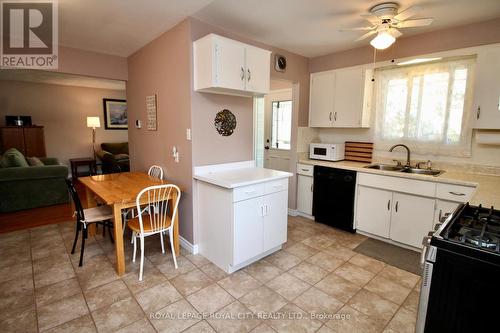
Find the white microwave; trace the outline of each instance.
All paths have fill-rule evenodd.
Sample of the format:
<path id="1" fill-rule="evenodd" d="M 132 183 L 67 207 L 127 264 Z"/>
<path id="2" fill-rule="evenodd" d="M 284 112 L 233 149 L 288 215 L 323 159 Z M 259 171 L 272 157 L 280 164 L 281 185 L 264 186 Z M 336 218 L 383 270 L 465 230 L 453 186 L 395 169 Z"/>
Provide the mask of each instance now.
<path id="1" fill-rule="evenodd" d="M 310 150 L 309 155 L 310 159 L 324 160 L 329 161 L 339 161 L 344 159 L 345 151 L 345 143 L 335 143 L 331 144 L 325 143 L 310 143 Z"/>

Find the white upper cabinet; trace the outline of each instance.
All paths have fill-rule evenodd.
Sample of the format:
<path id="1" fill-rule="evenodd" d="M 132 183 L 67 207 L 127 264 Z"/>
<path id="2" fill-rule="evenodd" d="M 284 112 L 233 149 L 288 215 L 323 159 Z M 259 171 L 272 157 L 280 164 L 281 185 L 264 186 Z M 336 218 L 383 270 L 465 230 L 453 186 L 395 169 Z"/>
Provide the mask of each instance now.
<path id="1" fill-rule="evenodd" d="M 474 99 L 473 110 L 476 121 L 474 127 L 480 129 L 500 129 L 500 43 L 483 48 L 477 55 L 477 60 L 475 72 L 474 87 Z"/>
<path id="2" fill-rule="evenodd" d="M 309 127 L 369 127 L 372 93 L 373 89 L 372 76 L 372 71 L 361 67 L 354 67 L 311 74 L 310 95 L 309 122 Z"/>
<path id="3" fill-rule="evenodd" d="M 222 94 L 246 96 L 261 95 L 268 93 L 270 84 L 270 51 L 262 49 L 233 40 L 213 34 L 209 34 L 193 43 L 194 71 L 194 90 L 196 91 Z"/>

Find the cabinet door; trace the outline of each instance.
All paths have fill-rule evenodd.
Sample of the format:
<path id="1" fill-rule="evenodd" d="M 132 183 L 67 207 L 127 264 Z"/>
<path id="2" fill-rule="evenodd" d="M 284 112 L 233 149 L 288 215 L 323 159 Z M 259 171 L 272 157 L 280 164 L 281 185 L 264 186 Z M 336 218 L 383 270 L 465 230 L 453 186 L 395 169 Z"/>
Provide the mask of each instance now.
<path id="1" fill-rule="evenodd" d="M 250 199 L 234 203 L 234 214 L 233 247 L 233 265 L 239 264 L 263 252 L 263 197 L 258 197 L 256 198 Z"/>
<path id="2" fill-rule="evenodd" d="M 436 208 L 434 218 L 433 228 L 436 223 L 440 223 L 441 217 L 444 217 L 446 213 L 451 213 L 457 208 L 460 203 L 458 202 L 449 201 L 445 200 L 437 199 L 436 202 Z"/>
<path id="3" fill-rule="evenodd" d="M 484 51 L 479 52 L 477 59 L 474 91 L 474 109 L 476 121 L 474 128 L 491 129 L 500 129 L 500 75 L 498 74 L 500 71 L 500 45 L 487 47 Z"/>
<path id="4" fill-rule="evenodd" d="M 358 186 L 356 212 L 357 229 L 379 236 L 386 238 L 389 238 L 392 198 L 393 195 L 391 191 L 378 189 L 362 186 Z"/>
<path id="5" fill-rule="evenodd" d="M 434 217 L 434 211 L 435 199 L 399 193 L 394 193 L 393 198 L 393 207 L 391 219 L 390 234 L 390 238 L 395 241 L 412 246 L 421 248 L 423 238 L 432 228 Z"/>
<path id="6" fill-rule="evenodd" d="M 298 175 L 297 198 L 297 210 L 308 215 L 312 215 L 313 188 L 313 177 Z"/>
<path id="7" fill-rule="evenodd" d="M 352 69 L 344 69 L 335 71 L 334 105 L 333 110 L 334 114 L 333 118 L 334 120 L 332 126 L 335 127 L 361 127 L 362 123 L 361 123 L 363 111 L 363 101 L 364 79 L 364 72 L 362 68 L 356 68 Z"/>
<path id="8" fill-rule="evenodd" d="M 287 238 L 287 227 L 288 195 L 288 191 L 281 191 L 264 196 L 264 207 L 265 205 L 264 214 L 264 251 L 265 251 L 278 246 L 286 242 Z"/>
<path id="9" fill-rule="evenodd" d="M 11 148 L 14 148 L 20 151 L 21 153 L 26 154 L 25 147 L 24 139 L 23 128 L 9 128 L 5 127 L 1 129 L 1 134 L 0 141 L 1 145 L 0 154 Z"/>
<path id="10" fill-rule="evenodd" d="M 33 157 L 46 157 L 45 143 L 44 138 L 44 132 L 43 128 L 37 127 L 30 128 L 24 128 L 24 132 L 26 151 L 26 156 Z"/>
<path id="11" fill-rule="evenodd" d="M 333 101 L 335 77 L 334 72 L 324 72 L 311 74 L 310 98 L 309 119 L 309 127 L 331 127 L 333 118 L 334 99 Z"/>
<path id="12" fill-rule="evenodd" d="M 224 38 L 219 38 L 216 43 L 215 50 L 216 67 L 215 80 L 217 87 L 240 90 L 245 90 L 245 45 L 232 40 Z"/>
<path id="13" fill-rule="evenodd" d="M 247 46 L 245 60 L 246 58 L 246 90 L 249 91 L 261 94 L 265 94 L 269 93 L 270 85 L 270 74 L 269 70 L 270 66 L 270 53 L 266 50 L 261 49 L 249 46 Z"/>

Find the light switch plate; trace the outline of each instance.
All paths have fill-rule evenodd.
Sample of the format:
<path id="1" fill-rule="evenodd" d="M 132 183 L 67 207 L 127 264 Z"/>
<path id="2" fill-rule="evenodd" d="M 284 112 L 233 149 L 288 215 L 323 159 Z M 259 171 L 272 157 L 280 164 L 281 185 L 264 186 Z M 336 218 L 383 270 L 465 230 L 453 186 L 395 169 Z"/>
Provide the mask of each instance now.
<path id="1" fill-rule="evenodd" d="M 186 139 L 190 141 L 191 139 L 191 130 L 192 129 L 188 128 L 186 130 Z"/>

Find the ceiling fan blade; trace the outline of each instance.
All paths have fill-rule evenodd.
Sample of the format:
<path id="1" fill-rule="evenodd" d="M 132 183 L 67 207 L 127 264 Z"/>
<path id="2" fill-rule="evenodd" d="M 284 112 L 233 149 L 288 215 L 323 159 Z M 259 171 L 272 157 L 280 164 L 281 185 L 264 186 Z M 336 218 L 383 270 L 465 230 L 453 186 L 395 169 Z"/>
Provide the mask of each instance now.
<path id="1" fill-rule="evenodd" d="M 395 16 L 394 15 L 394 19 L 398 21 L 403 21 L 417 14 L 422 8 L 419 6 L 412 6 L 399 13 Z"/>
<path id="2" fill-rule="evenodd" d="M 365 34 L 355 40 L 356 41 L 360 41 L 369 37 L 377 33 L 377 31 L 376 30 L 372 30 Z"/>
<path id="3" fill-rule="evenodd" d="M 361 18 L 362 17 L 368 21 L 373 25 L 377 25 L 382 23 L 382 20 L 378 17 L 372 14 L 361 14 Z"/>
<path id="4" fill-rule="evenodd" d="M 409 20 L 397 23 L 396 26 L 398 28 L 419 27 L 422 26 L 426 26 L 430 25 L 433 21 L 433 18 L 421 18 L 423 19 L 419 19 Z"/>
<path id="5" fill-rule="evenodd" d="M 400 31 L 394 28 L 392 28 L 388 30 L 391 35 L 395 38 L 397 38 L 401 36 L 403 34 Z"/>
<path id="6" fill-rule="evenodd" d="M 376 28 L 374 27 L 356 27 L 352 28 L 341 28 L 337 30 L 339 31 L 368 31 Z"/>

